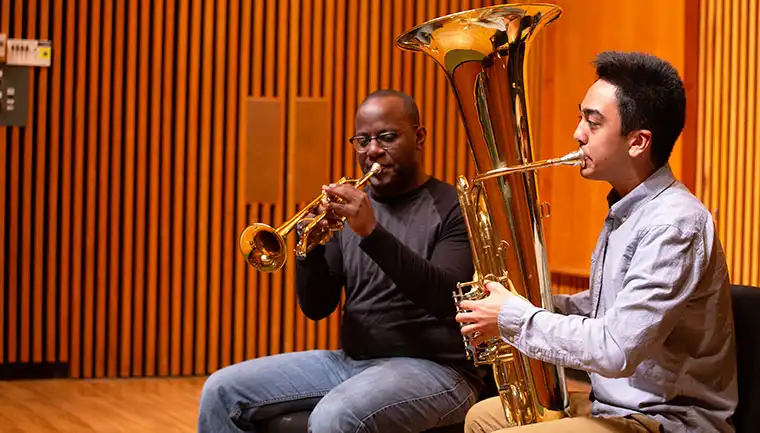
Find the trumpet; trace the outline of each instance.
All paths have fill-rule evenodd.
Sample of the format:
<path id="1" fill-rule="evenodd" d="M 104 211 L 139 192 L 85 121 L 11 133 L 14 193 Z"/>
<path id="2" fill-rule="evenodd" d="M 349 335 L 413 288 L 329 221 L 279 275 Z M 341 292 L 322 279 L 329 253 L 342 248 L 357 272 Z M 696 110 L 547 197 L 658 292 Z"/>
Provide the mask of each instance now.
<path id="1" fill-rule="evenodd" d="M 331 201 L 338 202 L 342 199 L 331 197 L 324 192 L 276 229 L 266 224 L 260 223 L 254 223 L 246 227 L 241 234 L 239 240 L 239 248 L 246 261 L 252 266 L 261 272 L 272 272 L 282 268 L 287 260 L 286 245 L 286 237 L 300 223 L 305 223 L 301 231 L 295 250 L 296 256 L 303 257 L 314 248 L 320 245 L 324 245 L 332 236 L 333 232 L 341 230 L 344 225 L 345 217 L 335 215 L 332 211 L 325 210 L 312 218 L 307 215 L 314 213 L 320 204 Z M 359 179 L 341 178 L 336 184 L 352 183 L 356 188 L 360 188 L 366 184 L 371 177 L 379 173 L 383 169 L 380 164 L 374 163 L 369 171 Z M 329 216 L 331 220 L 325 225 L 318 224 Z"/>

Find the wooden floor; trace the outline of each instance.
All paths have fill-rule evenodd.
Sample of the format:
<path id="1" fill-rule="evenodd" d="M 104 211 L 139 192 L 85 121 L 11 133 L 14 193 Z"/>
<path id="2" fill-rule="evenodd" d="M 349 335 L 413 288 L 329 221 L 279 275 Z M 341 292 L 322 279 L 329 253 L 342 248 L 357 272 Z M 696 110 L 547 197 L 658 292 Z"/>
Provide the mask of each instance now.
<path id="1" fill-rule="evenodd" d="M 66 379 L 17 381 L 0 381 L 0 433 L 39 432 L 51 433 L 56 432 L 77 433 L 100 432 L 170 433 L 177 432 L 195 432 L 199 397 L 205 378 L 163 378 L 153 379 L 70 380 Z M 569 391 L 588 391 L 588 384 L 568 380 Z M 570 396 L 576 398 L 587 398 L 587 396 Z"/>
<path id="2" fill-rule="evenodd" d="M 70 380 L 66 379 L 23 381 L 0 381 L 0 433 L 34 432 L 78 432 L 138 432 L 152 433 L 195 432 L 199 398 L 205 378 Z"/>

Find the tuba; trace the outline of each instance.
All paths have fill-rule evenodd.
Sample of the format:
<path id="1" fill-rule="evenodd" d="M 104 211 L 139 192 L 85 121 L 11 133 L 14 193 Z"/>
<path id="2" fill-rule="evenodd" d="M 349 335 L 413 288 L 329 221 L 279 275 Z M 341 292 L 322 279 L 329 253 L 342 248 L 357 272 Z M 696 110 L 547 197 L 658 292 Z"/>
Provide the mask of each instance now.
<path id="1" fill-rule="evenodd" d="M 498 281 L 533 304 L 553 312 L 552 295 L 541 219 L 542 213 L 537 190 L 537 169 L 560 165 L 583 165 L 583 152 L 579 150 L 559 158 L 534 162 L 525 78 L 525 63 L 533 38 L 547 25 L 560 16 L 562 10 L 558 6 L 535 4 L 509 4 L 471 10 L 437 18 L 417 26 L 396 38 L 396 45 L 403 50 L 422 52 L 433 58 L 444 70 L 458 103 L 477 173 L 471 184 L 462 175 L 457 178 L 456 186 L 472 249 L 475 274 L 473 281 L 458 284 L 454 297 L 457 304 L 463 299 L 478 300 L 488 296 L 483 286 L 488 281 Z M 477 365 L 491 365 L 508 425 L 515 426 L 562 418 L 569 407 L 564 372 L 561 367 L 527 357 L 500 339 L 493 339 L 476 347 L 464 336 L 466 355 Z"/>

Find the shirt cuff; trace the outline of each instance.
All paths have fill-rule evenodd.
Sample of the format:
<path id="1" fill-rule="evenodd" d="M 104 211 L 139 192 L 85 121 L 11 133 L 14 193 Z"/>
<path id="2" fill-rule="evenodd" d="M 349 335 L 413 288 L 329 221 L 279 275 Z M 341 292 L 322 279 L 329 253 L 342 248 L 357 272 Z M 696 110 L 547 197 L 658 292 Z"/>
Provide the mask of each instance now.
<path id="1" fill-rule="evenodd" d="M 527 320 L 542 309 L 517 296 L 509 296 L 500 309 L 498 317 L 498 324 L 501 336 L 505 341 L 513 345 L 520 340 L 524 326 Z"/>

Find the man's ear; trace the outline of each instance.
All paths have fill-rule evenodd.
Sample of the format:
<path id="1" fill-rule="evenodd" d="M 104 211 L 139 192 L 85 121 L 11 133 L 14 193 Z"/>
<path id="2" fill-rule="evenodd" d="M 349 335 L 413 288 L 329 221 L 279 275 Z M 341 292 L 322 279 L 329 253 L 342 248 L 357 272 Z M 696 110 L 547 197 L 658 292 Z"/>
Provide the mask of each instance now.
<path id="1" fill-rule="evenodd" d="M 426 129 L 424 126 L 420 126 L 417 128 L 416 135 L 416 142 L 415 149 L 420 151 L 423 147 L 427 134 Z"/>
<path id="2" fill-rule="evenodd" d="M 649 155 L 651 153 L 652 135 L 651 131 L 643 129 L 631 131 L 628 135 L 628 144 L 629 148 L 628 151 L 630 156 L 634 158 L 638 158 L 645 155 Z"/>

